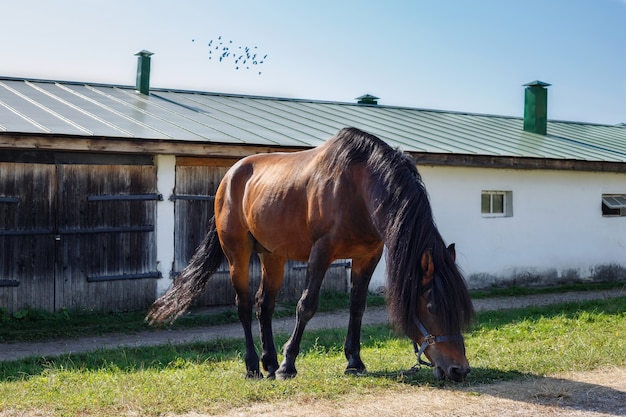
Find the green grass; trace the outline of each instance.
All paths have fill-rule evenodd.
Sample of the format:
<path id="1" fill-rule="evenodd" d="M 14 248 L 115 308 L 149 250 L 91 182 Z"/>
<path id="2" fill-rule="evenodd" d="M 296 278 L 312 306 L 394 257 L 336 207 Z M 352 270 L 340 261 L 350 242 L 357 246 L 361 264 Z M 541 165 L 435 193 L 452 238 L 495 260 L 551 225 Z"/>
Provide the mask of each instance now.
<path id="1" fill-rule="evenodd" d="M 626 283 L 622 281 L 610 281 L 606 282 L 580 283 L 567 284 L 555 286 L 523 287 L 519 286 L 497 287 L 470 291 L 472 299 L 479 299 L 499 297 L 524 296 L 542 294 L 555 294 L 567 292 L 578 291 L 584 292 L 591 291 L 609 290 L 616 289 L 626 289 Z"/>
<path id="2" fill-rule="evenodd" d="M 465 346 L 474 358 L 473 367 L 486 369 L 495 368 L 501 371 L 518 371 L 541 375 L 569 370 L 587 370 L 610 365 L 623 366 L 626 362 L 626 296 L 611 300 L 600 300 L 543 307 L 535 307 L 518 310 L 492 311 L 478 314 L 477 320 Z"/>
<path id="3" fill-rule="evenodd" d="M 99 335 L 110 333 L 133 333 L 154 330 L 144 322 L 145 311 L 117 313 L 110 313 L 87 311 L 63 311 L 56 313 L 49 313 L 35 310 L 25 309 L 10 315 L 0 309 L 0 343 L 44 341 Z M 609 282 L 605 283 L 575 284 L 565 286 L 549 287 L 530 287 L 492 288 L 487 290 L 471 291 L 472 298 L 476 299 L 501 296 L 518 296 L 548 293 L 560 293 L 568 291 L 588 291 L 624 288 L 624 282 Z M 184 328 L 232 323 L 238 323 L 237 313 L 234 308 L 208 313 L 204 310 L 195 310 L 176 321 L 172 328 Z M 326 293 L 321 297 L 318 311 L 322 312 L 340 309 L 346 309 L 349 304 L 349 293 Z M 278 303 L 275 318 L 294 316 L 296 301 Z M 384 296 L 368 295 L 368 307 L 382 306 L 385 304 Z"/>
<path id="4" fill-rule="evenodd" d="M 146 312 L 142 311 L 117 313 L 91 312 L 80 311 L 53 313 L 43 312 L 36 310 L 21 310 L 18 317 L 5 315 L 0 321 L 0 342 L 28 342 L 65 339 L 114 333 L 125 333 L 129 334 L 153 330 L 144 320 Z M 184 316 L 176 322 L 173 328 L 179 328 L 214 325 L 238 322 L 237 314 L 235 309 L 207 314 L 191 314 Z"/>
<path id="5" fill-rule="evenodd" d="M 257 402 L 270 402 L 288 399 L 303 401 L 322 399 L 338 400 L 348 393 L 383 393 L 427 386 L 440 386 L 427 368 L 408 375 L 401 372 L 413 366 L 415 359 L 410 342 L 384 326 L 367 326 L 363 333 L 363 358 L 372 374 L 358 378 L 344 376 L 343 341 L 346 329 L 305 332 L 298 363 L 299 375 L 292 381 L 248 381 L 243 378 L 242 341 L 232 340 L 176 346 L 118 349 L 44 360 L 36 358 L 0 364 L 0 410 L 31 411 L 58 416 L 81 415 L 105 416 L 135 412 L 142 415 L 157 415 L 195 411 L 203 413 L 224 412 L 232 406 L 244 406 Z M 588 370 L 608 366 L 626 366 L 626 296 L 614 299 L 496 312 L 479 313 L 471 330 L 466 336 L 467 354 L 473 369 L 465 384 L 443 384 L 454 386 L 470 386 L 529 375 L 545 375 L 567 370 Z M 281 345 L 287 336 L 279 335 L 276 342 Z"/>

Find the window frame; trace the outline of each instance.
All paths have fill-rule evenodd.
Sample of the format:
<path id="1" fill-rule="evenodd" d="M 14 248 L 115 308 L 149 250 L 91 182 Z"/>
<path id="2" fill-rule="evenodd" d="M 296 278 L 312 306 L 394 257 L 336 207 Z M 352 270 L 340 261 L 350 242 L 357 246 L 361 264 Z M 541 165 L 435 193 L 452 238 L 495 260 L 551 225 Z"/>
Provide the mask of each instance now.
<path id="1" fill-rule="evenodd" d="M 620 194 L 614 193 L 610 194 L 602 194 L 601 212 L 603 217 L 626 217 L 626 194 Z"/>
<path id="2" fill-rule="evenodd" d="M 513 217 L 513 202 L 512 191 L 500 190 L 481 190 L 481 216 L 485 218 L 492 218 Z M 502 212 L 494 212 L 494 196 L 502 196 Z M 487 212 L 483 211 L 483 199 L 485 196 L 489 196 L 489 211 Z"/>

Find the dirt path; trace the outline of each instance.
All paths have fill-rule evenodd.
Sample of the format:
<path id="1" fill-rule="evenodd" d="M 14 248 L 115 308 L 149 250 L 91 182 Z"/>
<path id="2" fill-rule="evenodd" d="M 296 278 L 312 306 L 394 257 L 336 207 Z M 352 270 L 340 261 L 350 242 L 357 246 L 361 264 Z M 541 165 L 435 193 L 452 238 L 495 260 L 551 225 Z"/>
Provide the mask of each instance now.
<path id="1" fill-rule="evenodd" d="M 568 373 L 542 378 L 534 378 L 463 388 L 408 387 L 402 392 L 391 392 L 386 395 L 354 394 L 342 396 L 341 400 L 320 400 L 313 402 L 301 402 L 297 400 L 255 404 L 249 407 L 232 410 L 222 416 L 229 417 L 241 416 L 274 417 L 357 417 L 366 416 L 387 417 L 410 416 L 453 416 L 457 417 L 496 416 L 534 417 L 539 416 L 564 417 L 595 417 L 626 416 L 626 367 L 585 372 Z M 201 417 L 201 414 L 189 414 L 184 417 Z"/>
<path id="2" fill-rule="evenodd" d="M 146 331 L 133 334 L 111 334 L 74 339 L 31 343 L 8 343 L 0 344 L 0 361 L 9 361 L 33 356 L 52 357 L 68 353 L 81 353 L 103 349 L 113 349 L 119 347 L 153 346 L 168 344 L 175 344 L 242 337 L 242 331 L 239 324 L 171 330 Z M 596 299 L 603 299 L 626 295 L 625 290 L 607 290 L 607 291 L 573 292 L 557 294 L 547 294 L 519 297 L 492 298 L 475 300 L 474 304 L 477 311 L 508 309 Z M 347 327 L 348 317 L 347 310 L 337 312 L 316 314 L 306 329 L 342 328 Z M 372 308 L 367 310 L 363 320 L 363 325 L 383 324 L 388 322 L 386 308 Z M 295 323 L 294 318 L 276 319 L 273 324 L 275 333 L 290 333 Z"/>

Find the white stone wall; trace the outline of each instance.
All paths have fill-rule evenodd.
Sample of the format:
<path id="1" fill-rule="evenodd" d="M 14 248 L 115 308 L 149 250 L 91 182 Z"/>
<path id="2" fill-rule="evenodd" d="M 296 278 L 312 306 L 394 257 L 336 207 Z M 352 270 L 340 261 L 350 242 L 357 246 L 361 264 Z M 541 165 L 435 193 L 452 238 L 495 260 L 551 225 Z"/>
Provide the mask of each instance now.
<path id="1" fill-rule="evenodd" d="M 478 288 L 501 282 L 524 284 L 554 283 L 574 279 L 590 279 L 610 267 L 616 267 L 619 273 L 626 271 L 626 217 L 603 217 L 601 211 L 601 196 L 609 193 L 626 194 L 626 174 L 544 170 L 529 170 L 420 166 L 419 170 L 429 192 L 435 218 L 440 231 L 447 243 L 456 242 L 457 261 L 471 287 Z M 481 216 L 481 190 L 512 191 L 513 217 L 488 218 Z M 372 290 L 384 284 L 384 267 L 379 265 L 371 286 Z"/>

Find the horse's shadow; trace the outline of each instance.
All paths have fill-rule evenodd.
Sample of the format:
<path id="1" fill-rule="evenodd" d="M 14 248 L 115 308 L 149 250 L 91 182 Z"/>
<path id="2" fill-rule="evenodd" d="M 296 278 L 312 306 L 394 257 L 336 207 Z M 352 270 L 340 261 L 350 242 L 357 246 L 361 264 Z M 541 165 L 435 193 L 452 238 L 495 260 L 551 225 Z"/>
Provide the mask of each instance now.
<path id="1" fill-rule="evenodd" d="M 377 372 L 369 372 L 364 375 L 392 379 L 405 384 L 417 386 L 435 386 L 476 395 L 487 396 L 511 400 L 517 402 L 533 404 L 589 413 L 596 413 L 617 416 L 626 416 L 626 392 L 609 386 L 563 378 L 549 377 L 523 373 L 516 371 L 503 371 L 486 368 L 473 368 L 466 381 L 462 383 L 444 382 L 436 382 L 429 368 L 413 369 L 408 370 Z"/>

